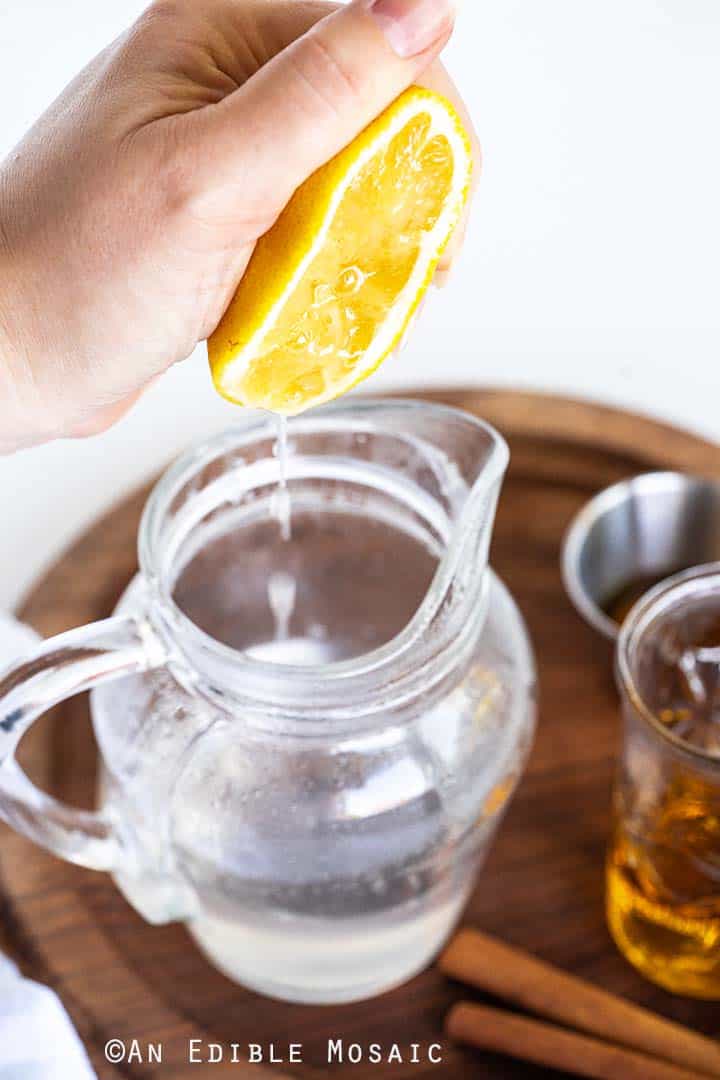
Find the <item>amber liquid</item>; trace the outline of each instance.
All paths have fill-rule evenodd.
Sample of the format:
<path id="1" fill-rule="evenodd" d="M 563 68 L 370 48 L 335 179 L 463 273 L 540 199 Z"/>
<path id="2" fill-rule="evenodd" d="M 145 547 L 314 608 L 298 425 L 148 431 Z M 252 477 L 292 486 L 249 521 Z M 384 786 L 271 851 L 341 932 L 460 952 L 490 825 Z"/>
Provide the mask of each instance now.
<path id="1" fill-rule="evenodd" d="M 674 993 L 701 998 L 720 999 L 720 665 L 704 661 L 694 649 L 717 646 L 720 638 L 718 619 L 704 614 L 693 625 L 682 623 L 665 627 L 650 644 L 640 666 L 640 686 L 657 719 L 690 747 L 707 754 L 704 764 L 672 754 L 661 738 L 630 732 L 626 741 L 623 769 L 616 788 L 616 825 L 608 856 L 606 905 L 609 928 L 620 950 L 644 975 Z"/>
<path id="2" fill-rule="evenodd" d="M 643 836 L 633 835 L 622 823 L 618 825 L 608 858 L 607 877 L 607 915 L 609 928 L 621 952 L 648 978 L 675 993 L 709 999 L 720 999 L 720 818 L 717 807 L 701 798 L 671 793 L 654 828 Z"/>

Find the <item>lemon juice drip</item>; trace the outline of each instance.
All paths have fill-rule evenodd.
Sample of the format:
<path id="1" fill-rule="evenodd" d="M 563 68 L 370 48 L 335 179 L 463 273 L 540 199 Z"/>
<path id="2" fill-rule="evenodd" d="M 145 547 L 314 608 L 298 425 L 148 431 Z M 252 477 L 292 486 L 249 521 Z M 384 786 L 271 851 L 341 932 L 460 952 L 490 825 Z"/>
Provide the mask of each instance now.
<path id="1" fill-rule="evenodd" d="M 288 448 L 287 427 L 287 417 L 278 415 L 278 433 L 273 452 L 278 462 L 279 475 L 277 489 L 273 498 L 272 512 L 279 524 L 282 541 L 287 544 L 292 537 L 291 520 L 291 505 L 287 477 Z M 288 640 L 290 622 L 295 607 L 296 583 L 294 576 L 284 572 L 277 572 L 270 575 L 267 588 L 268 604 L 274 620 L 274 642 L 284 642 Z"/>
<path id="2" fill-rule="evenodd" d="M 288 542 L 291 538 L 291 505 L 287 479 L 288 446 L 287 431 L 287 417 L 278 415 L 278 435 L 272 452 L 278 461 L 279 470 L 278 485 L 272 501 L 272 513 L 279 525 L 283 541 Z"/>

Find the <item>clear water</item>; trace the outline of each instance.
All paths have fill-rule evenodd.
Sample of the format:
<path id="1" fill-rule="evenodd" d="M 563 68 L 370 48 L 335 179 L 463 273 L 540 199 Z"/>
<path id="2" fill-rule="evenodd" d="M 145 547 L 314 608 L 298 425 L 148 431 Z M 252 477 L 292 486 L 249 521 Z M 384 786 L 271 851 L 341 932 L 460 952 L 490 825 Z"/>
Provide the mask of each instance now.
<path id="1" fill-rule="evenodd" d="M 469 886 L 450 895 L 446 888 L 439 888 L 416 899 L 396 904 L 379 913 L 356 912 L 334 920 L 297 915 L 273 908 L 245 913 L 241 922 L 232 917 L 212 916 L 197 920 L 191 927 L 192 935 L 214 964 L 231 978 L 269 996 L 306 1003 L 339 1003 L 370 997 L 408 979 L 426 967 L 460 915 L 468 896 Z"/>
<path id="2" fill-rule="evenodd" d="M 366 757 L 299 753 L 266 765 L 257 759 L 249 776 L 245 759 L 233 746 L 215 749 L 208 742 L 184 773 L 175 798 L 196 807 L 210 787 L 228 793 L 199 828 L 197 814 L 176 835 L 188 873 L 201 899 L 203 915 L 192 922 L 190 931 L 215 964 L 232 978 L 264 992 L 302 1001 L 343 1001 L 368 996 L 424 967 L 459 915 L 470 885 L 417 868 L 443 835 L 442 808 L 428 768 L 406 758 L 407 748 Z M 438 564 L 439 548 L 430 535 L 413 535 L 398 523 L 357 513 L 349 501 L 333 510 L 296 497 L 292 510 L 287 480 L 288 433 L 282 421 L 274 451 L 280 465 L 278 489 L 270 495 L 270 513 L 204 543 L 177 579 L 174 597 L 196 624 L 218 639 L 263 661 L 304 665 L 322 664 L 363 654 L 391 640 L 406 625 L 423 600 Z M 223 880 L 207 853 L 219 852 L 232 875 Z M 365 829 L 356 832 L 357 818 L 368 819 Z"/>
<path id="3" fill-rule="evenodd" d="M 348 505 L 332 510 L 303 499 L 293 495 L 293 525 L 290 539 L 283 539 L 273 514 L 258 515 L 235 529 L 209 538 L 184 567 L 176 582 L 174 596 L 179 605 L 199 627 L 224 644 L 258 658 L 284 663 L 318 664 L 357 657 L 390 641 L 404 628 L 420 606 L 435 573 L 439 552 L 431 537 L 411 535 L 395 522 L 358 514 Z"/>
<path id="4" fill-rule="evenodd" d="M 319 1003 L 364 999 L 408 978 L 428 963 L 454 926 L 517 773 L 531 725 L 524 688 L 505 649 L 496 645 L 509 619 L 520 639 L 516 611 L 497 582 L 482 649 L 464 683 L 411 724 L 338 739 L 258 738 L 249 736 L 242 717 L 215 716 L 207 703 L 185 694 L 168 673 L 153 673 L 96 691 L 95 707 L 103 755 L 116 772 L 107 778 L 106 799 L 142 840 L 143 872 L 117 878 L 122 891 L 148 919 L 189 918 L 189 929 L 216 966 L 240 983 L 283 999 Z M 426 595 L 443 549 L 441 513 L 432 518 L 435 500 L 413 500 L 413 481 L 402 480 L 402 501 L 379 492 L 371 463 L 336 466 L 331 482 L 313 485 L 295 479 L 284 503 L 271 488 L 237 506 L 228 497 L 226 516 L 203 525 L 175 581 L 174 600 L 201 629 L 224 644 L 268 662 L 318 665 L 364 655 L 393 639 L 407 625 Z M 281 429 L 275 449 L 286 481 L 287 437 Z"/>
<path id="5" fill-rule="evenodd" d="M 272 639 L 252 647 L 248 651 L 249 655 L 258 660 L 271 663 L 299 666 L 321 665 L 333 661 L 332 653 L 321 627 L 314 627 L 314 637 L 291 637 L 290 626 L 294 612 L 297 593 L 297 582 L 291 574 L 280 571 L 272 574 L 268 581 L 268 604 L 274 623 Z"/>
<path id="6" fill-rule="evenodd" d="M 532 725 L 524 687 L 505 649 L 498 649 L 494 618 L 517 617 L 503 588 L 495 584 L 486 644 L 464 681 L 409 728 L 320 741 L 246 738 L 241 716 L 229 722 L 183 692 L 167 673 L 154 673 L 96 690 L 95 710 L 104 757 L 117 772 L 106 780 L 105 802 L 142 838 L 143 872 L 118 876 L 119 887 L 145 917 L 155 921 L 181 917 L 210 960 L 233 980 L 274 997 L 311 1003 L 351 1001 L 369 997 L 409 978 L 427 965 L 454 927 L 527 752 Z M 416 542 L 400 561 L 402 575 L 391 556 L 374 564 L 358 586 L 367 606 L 348 621 L 342 587 L 322 588 L 323 608 L 304 592 L 303 577 L 275 580 L 269 604 L 267 577 L 253 591 L 214 589 L 191 588 L 198 567 L 193 559 L 177 587 L 206 625 L 230 640 L 246 640 L 251 610 L 258 614 L 256 649 L 266 660 L 305 663 L 354 652 L 360 640 L 380 640 L 395 628 L 388 617 L 394 594 L 410 608 L 435 560 Z M 368 522 L 369 539 L 380 551 L 393 534 Z M 239 605 L 234 620 L 216 604 L 231 597 Z M 352 538 L 362 552 L 364 528 L 353 518 Z M 305 524 L 301 515 L 293 531 L 296 544 Z M 359 564 L 348 554 L 348 566 L 356 573 Z"/>

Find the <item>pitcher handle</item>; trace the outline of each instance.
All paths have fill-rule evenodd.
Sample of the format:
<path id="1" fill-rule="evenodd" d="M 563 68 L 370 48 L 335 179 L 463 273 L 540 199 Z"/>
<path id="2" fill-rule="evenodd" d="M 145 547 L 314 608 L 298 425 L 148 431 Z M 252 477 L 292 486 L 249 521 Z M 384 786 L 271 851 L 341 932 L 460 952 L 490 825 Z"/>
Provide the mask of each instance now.
<path id="1" fill-rule="evenodd" d="M 110 680 L 161 666 L 165 660 L 164 649 L 148 622 L 129 616 L 116 616 L 48 639 L 29 657 L 21 660 L 0 676 L 0 817 L 17 831 L 63 859 L 92 869 L 107 870 L 118 868 L 126 849 L 115 825 L 102 813 L 85 811 L 68 806 L 38 789 L 21 769 L 14 756 L 18 743 L 33 722 L 50 708 L 67 698 Z"/>

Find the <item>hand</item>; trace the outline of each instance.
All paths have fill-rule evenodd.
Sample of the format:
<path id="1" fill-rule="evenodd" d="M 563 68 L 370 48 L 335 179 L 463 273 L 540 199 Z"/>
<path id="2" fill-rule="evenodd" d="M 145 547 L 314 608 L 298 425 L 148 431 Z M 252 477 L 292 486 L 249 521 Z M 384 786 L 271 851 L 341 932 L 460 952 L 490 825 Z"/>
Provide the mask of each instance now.
<path id="1" fill-rule="evenodd" d="M 126 411 L 150 380 L 187 355 L 213 331 L 238 285 L 258 237 L 271 226 L 299 184 L 350 141 L 409 84 L 420 80 L 458 100 L 441 67 L 432 66 L 453 28 L 453 0 L 355 0 L 338 10 L 315 0 L 158 0 L 70 84 L 0 168 L 0 434 L 6 449 L 69 434 L 88 434 L 105 428 Z"/>

